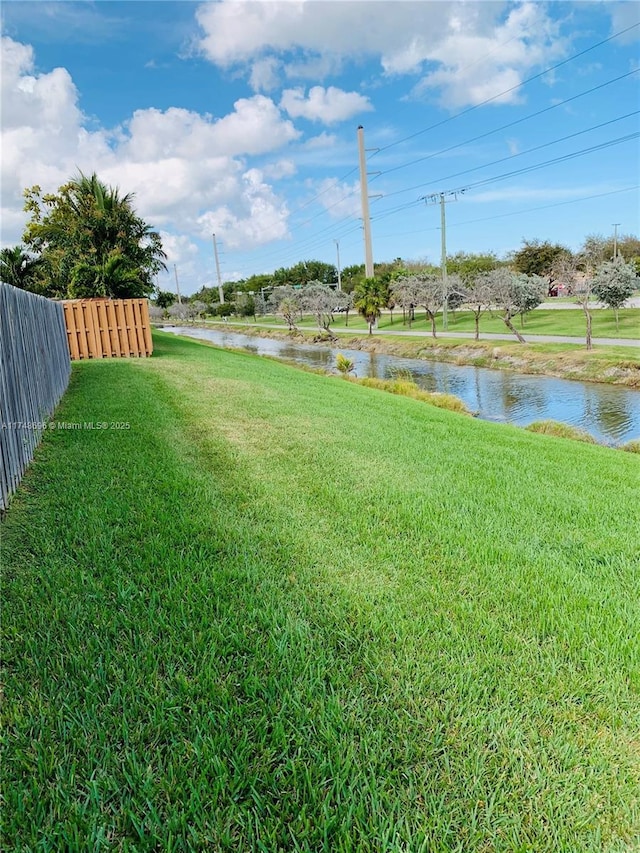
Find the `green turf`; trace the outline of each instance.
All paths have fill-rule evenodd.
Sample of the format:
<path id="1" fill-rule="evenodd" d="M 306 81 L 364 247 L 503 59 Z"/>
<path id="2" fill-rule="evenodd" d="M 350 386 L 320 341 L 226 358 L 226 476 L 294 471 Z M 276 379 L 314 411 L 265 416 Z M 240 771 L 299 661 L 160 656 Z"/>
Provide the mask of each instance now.
<path id="1" fill-rule="evenodd" d="M 636 455 L 474 420 L 412 400 L 250 356 L 158 335 L 153 359 L 76 364 L 71 386 L 56 421 L 129 423 L 131 428 L 48 432 L 3 524 L 3 850 L 38 851 L 458 851 L 551 852 L 634 851 L 640 843 L 640 634 L 638 549 L 640 461 Z"/>
<path id="2" fill-rule="evenodd" d="M 585 338 L 585 318 L 582 309 L 569 310 L 539 308 L 525 315 L 524 324 L 518 316 L 512 322 L 526 339 L 527 335 L 559 335 Z M 629 308 L 619 310 L 619 326 L 616 330 L 614 311 L 603 309 L 592 309 L 592 337 L 640 339 L 640 308 Z M 474 332 L 475 326 L 472 314 L 468 311 L 448 312 L 448 330 L 458 332 Z M 498 314 L 483 313 L 480 323 L 480 333 L 494 333 L 511 334 Z M 378 329 L 390 331 L 409 331 L 408 322 L 403 326 L 402 311 L 395 310 L 392 319 L 388 312 L 383 314 L 378 324 Z M 411 325 L 411 331 L 431 333 L 431 323 L 427 321 L 423 310 L 415 310 L 416 319 Z M 369 329 L 364 319 L 355 312 L 349 312 L 348 327 L 360 331 Z M 336 314 L 332 328 L 341 329 L 347 323 L 344 315 Z M 313 318 L 306 317 L 299 324 L 301 328 L 314 328 L 316 324 Z M 438 333 L 444 335 L 440 314 L 436 324 Z M 261 319 L 265 321 L 283 323 L 272 315 Z"/>

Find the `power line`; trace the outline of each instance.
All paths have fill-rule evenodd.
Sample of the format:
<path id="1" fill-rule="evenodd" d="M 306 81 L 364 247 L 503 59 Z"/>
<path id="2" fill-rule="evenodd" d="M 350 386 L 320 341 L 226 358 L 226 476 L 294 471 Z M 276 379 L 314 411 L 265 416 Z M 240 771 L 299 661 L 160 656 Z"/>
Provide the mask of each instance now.
<path id="1" fill-rule="evenodd" d="M 479 103 L 465 109 L 454 115 L 401 139 L 380 148 L 377 153 L 380 153 L 452 121 L 519 89 L 531 82 L 559 68 L 599 47 L 640 26 L 640 21 L 627 27 L 556 64 L 551 66 L 511 87 Z"/>
<path id="2" fill-rule="evenodd" d="M 637 73 L 640 69 L 633 69 L 633 70 L 575 95 L 562 101 L 528 115 L 522 118 L 513 121 L 487 132 L 466 140 L 434 153 L 383 171 L 372 178 L 372 181 L 378 179 L 382 176 L 414 164 L 440 155 L 477 141 L 509 128 L 517 125 L 593 93 Z M 304 203 L 295 208 L 291 215 L 294 216 L 316 201 L 332 189 L 337 186 L 358 170 L 356 166 L 342 176 L 336 179 L 321 191 Z M 352 189 L 341 198 L 330 205 L 322 209 L 307 219 L 295 226 L 298 229 L 306 226 L 350 198 L 357 195 L 358 188 Z M 341 223 L 352 220 L 353 215 L 348 215 L 327 226 L 320 232 L 307 242 L 311 248 L 322 243 L 319 237 L 326 232 L 331 231 L 335 232 Z M 577 54 L 565 60 L 560 64 L 565 64 L 570 61 L 597 47 L 639 25 L 632 25 L 632 26 L 602 41 L 588 49 Z M 413 186 L 385 194 L 386 198 L 426 186 L 428 184 L 419 184 Z M 484 165 L 494 165 L 499 162 L 503 162 L 513 157 L 518 157 L 538 149 L 536 147 L 525 151 Z M 448 180 L 449 178 L 459 176 L 468 172 L 477 170 L 485 166 L 479 166 L 472 169 L 456 173 L 439 180 Z M 392 211 L 400 210 L 416 205 L 415 201 L 402 205 Z M 300 247 L 297 249 L 292 249 L 285 253 L 286 256 L 306 249 Z M 271 254 L 276 255 L 282 255 L 281 250 L 275 249 L 266 256 Z M 539 148 L 547 146 L 562 140 L 556 140 L 537 147 Z M 377 151 L 378 152 L 392 147 L 397 143 L 393 143 Z M 426 128 L 425 131 L 420 131 L 419 133 L 425 132 L 431 128 Z M 523 85 L 529 81 L 524 81 L 519 85 Z M 570 138 L 570 136 L 563 138 L 566 139 Z M 401 142 L 412 137 L 408 137 Z M 347 233 L 351 233 L 351 228 Z M 381 217 L 374 217 L 377 219 Z"/>
<path id="3" fill-rule="evenodd" d="M 636 110 L 624 115 L 559 138 L 541 144 L 517 153 L 467 169 L 427 182 L 398 190 L 393 191 L 385 194 L 385 198 L 391 197 L 455 178 L 491 166 L 514 159 L 518 158 L 558 143 L 563 142 L 580 135 L 606 126 L 633 116 L 639 114 L 640 110 Z"/>
<path id="4" fill-rule="evenodd" d="M 451 190 L 451 192 L 461 192 L 481 186 L 485 186 L 505 179 L 545 168 L 554 165 L 572 160 L 590 153 L 608 148 L 640 137 L 640 131 L 613 139 L 587 148 L 519 169 L 481 180 L 469 185 Z M 384 212 L 377 217 L 373 217 L 372 221 L 376 222 L 412 207 L 422 206 L 422 200 L 416 200 Z M 298 246 L 284 254 L 284 258 L 293 253 L 299 254 L 301 248 Z M 308 242 L 310 248 L 318 244 L 317 235 Z M 361 226 L 359 224 L 345 233 L 341 234 L 341 238 L 355 230 L 359 230 Z"/>
<path id="5" fill-rule="evenodd" d="M 640 72 L 640 68 L 633 70 L 571 97 L 501 126 L 451 146 L 382 171 L 381 176 L 385 175 L 433 158 L 478 141 L 499 132 L 510 128 L 550 111 L 558 108 L 628 77 Z"/>
<path id="6" fill-rule="evenodd" d="M 482 180 L 464 187 L 457 188 L 452 192 L 461 192 L 511 177 L 518 175 L 536 171 L 542 168 L 571 160 L 581 156 L 601 150 L 636 139 L 640 136 L 640 132 L 636 132 L 631 134 L 613 139 L 570 154 L 558 157 L 548 161 L 508 173 Z"/>
<path id="7" fill-rule="evenodd" d="M 516 170 L 481 180 L 471 184 L 450 190 L 450 192 L 465 192 L 476 187 L 483 186 L 508 178 L 524 174 L 577 158 L 581 156 L 635 139 L 640 136 L 640 132 L 636 132 L 594 146 L 554 158 Z M 402 210 L 421 204 L 421 200 L 415 200 L 382 213 L 378 216 L 374 217 L 374 221 L 378 221 Z"/>
<path id="8" fill-rule="evenodd" d="M 637 184 L 632 186 L 619 189 L 549 204 L 490 216 L 450 223 L 448 223 L 448 228 L 453 228 L 464 225 L 471 224 L 476 224 L 502 218 L 506 218 L 527 213 L 578 203 L 585 201 L 596 199 L 640 189 L 640 185 Z M 434 226 L 429 228 L 423 228 L 410 231 L 405 231 L 376 235 L 380 239 L 385 239 L 391 237 L 418 234 L 424 233 L 430 231 L 439 231 L 439 226 Z"/>
<path id="9" fill-rule="evenodd" d="M 456 119 L 498 99 L 559 68 L 638 27 L 640 23 L 635 23 L 623 29 L 556 64 L 522 81 L 518 84 L 464 110 L 437 123 L 378 149 L 373 156 L 396 146 Z M 638 69 L 634 70 L 569 98 L 564 101 L 512 122 L 446 149 L 435 154 L 392 168 L 381 173 L 374 180 L 382 175 L 430 158 L 486 137 L 535 117 L 605 87 L 636 73 Z M 342 177 L 338 178 L 310 199 L 297 207 L 292 213 L 293 216 L 307 207 L 332 189 L 356 171 L 358 167 L 354 167 Z M 333 231 L 334 236 L 341 224 L 352 220 L 352 216 L 347 216 L 328 226 L 306 242 L 309 249 L 324 242 L 320 237 L 325 231 Z M 597 148 L 586 149 L 582 152 L 577 152 L 567 158 L 562 158 L 522 170 L 474 184 L 473 186 L 485 184 L 491 180 L 499 180 L 505 177 L 521 174 L 567 159 L 586 153 Z M 350 197 L 356 194 L 357 190 L 352 190 L 341 199 L 335 202 L 327 208 L 320 211 L 312 217 L 296 227 L 303 227 Z M 416 205 L 420 202 L 409 202 L 373 218 L 377 220 Z M 387 197 L 427 186 L 427 184 L 422 184 L 390 193 Z M 341 234 L 341 238 L 360 228 L 357 224 Z M 298 253 L 303 249 L 298 245 L 284 254 Z M 466 171 L 473 171 L 511 158 L 502 158 L 502 160 Z M 534 148 L 516 155 L 510 155 L 514 157 L 531 152 L 538 149 Z M 617 144 L 625 139 L 623 139 L 604 144 L 606 148 L 609 144 Z M 281 250 L 275 249 L 272 253 L 282 256 Z M 465 173 L 461 172 L 448 177 L 455 177 Z M 554 144 L 552 141 L 544 145 Z M 562 140 L 554 140 L 557 142 Z"/>
<path id="10" fill-rule="evenodd" d="M 303 204 L 299 205 L 291 214 L 292 216 L 299 212 L 308 206 L 352 175 L 359 168 L 356 166 L 340 178 L 332 179 L 332 183 Z"/>
<path id="11" fill-rule="evenodd" d="M 432 154 L 384 171 L 373 177 L 372 180 L 405 167 L 443 154 L 474 142 L 519 124 L 593 93 L 637 73 L 640 69 L 635 69 L 631 71 L 586 90 L 555 104 L 489 131 Z M 576 134 L 572 134 L 513 155 L 467 170 L 447 176 L 438 180 L 445 180 L 514 158 L 567 139 Z M 357 186 L 339 199 L 296 226 L 296 228 L 302 228 L 358 193 Z M 335 233 L 342 223 L 353 219 L 353 215 L 348 215 L 327 226 L 311 238 L 305 242 L 311 248 L 322 244 L 321 236 L 325 233 L 331 231 Z M 343 176 L 333 181 L 330 185 L 293 211 L 294 215 L 332 189 L 356 171 L 356 166 Z M 428 184 L 420 184 L 385 194 L 386 198 L 423 187 Z M 418 204 L 412 201 L 392 209 L 389 213 L 403 210 Z M 285 257 L 300 251 L 306 251 L 304 245 L 284 253 Z M 284 252 L 275 248 L 266 257 L 272 254 L 282 256 Z M 596 125 L 579 133 L 599 127 L 604 125 Z M 353 232 L 352 227 L 347 233 Z"/>

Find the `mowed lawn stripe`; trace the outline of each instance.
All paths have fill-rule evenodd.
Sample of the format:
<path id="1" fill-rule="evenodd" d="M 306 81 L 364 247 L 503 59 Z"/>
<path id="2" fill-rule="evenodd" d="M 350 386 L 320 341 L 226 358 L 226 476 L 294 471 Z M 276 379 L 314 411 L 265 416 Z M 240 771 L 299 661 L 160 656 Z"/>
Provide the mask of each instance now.
<path id="1" fill-rule="evenodd" d="M 628 850 L 640 841 L 638 485 L 640 466 L 635 456 L 473 420 L 420 403 L 260 359 L 158 335 L 153 359 L 78 364 L 57 421 L 130 422 L 130 430 L 49 432 L 3 524 L 5 704 L 3 849 L 23 850 L 469 850 L 526 851 Z"/>

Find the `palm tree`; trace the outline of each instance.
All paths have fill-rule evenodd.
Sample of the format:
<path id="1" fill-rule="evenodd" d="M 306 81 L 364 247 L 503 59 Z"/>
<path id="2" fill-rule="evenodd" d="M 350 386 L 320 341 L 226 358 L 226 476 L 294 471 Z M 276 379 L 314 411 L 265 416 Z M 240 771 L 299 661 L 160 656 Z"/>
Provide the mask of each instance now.
<path id="1" fill-rule="evenodd" d="M 107 257 L 100 263 L 79 263 L 73 270 L 70 290 L 70 294 L 74 297 L 90 297 L 101 296 L 111 298 L 128 298 L 144 295 L 143 282 L 139 271 L 132 267 L 131 262 L 117 249 L 111 251 Z"/>
<path id="2" fill-rule="evenodd" d="M 377 320 L 381 315 L 382 308 L 386 307 L 389 297 L 388 287 L 378 279 L 374 278 L 365 278 L 362 282 L 357 285 L 354 292 L 355 297 L 354 302 L 354 306 L 365 319 L 369 325 L 369 333 L 371 336 L 373 326 Z"/>
<path id="3" fill-rule="evenodd" d="M 31 256 L 25 252 L 21 245 L 5 248 L 0 251 L 0 281 L 22 289 L 29 290 L 33 288 L 35 283 L 35 275 L 40 267 L 40 260 Z"/>
<path id="4" fill-rule="evenodd" d="M 49 273 L 49 280 L 57 283 L 55 296 L 61 285 L 67 295 L 134 297 L 150 295 L 154 289 L 154 277 L 165 265 L 165 256 L 159 234 L 148 226 L 134 211 L 131 194 L 121 195 L 117 188 L 109 187 L 100 181 L 95 173 L 90 176 L 80 174 L 62 187 L 57 195 L 42 198 L 38 186 L 30 190 L 29 205 L 33 217 L 25 232 L 25 243 L 43 256 Z"/>

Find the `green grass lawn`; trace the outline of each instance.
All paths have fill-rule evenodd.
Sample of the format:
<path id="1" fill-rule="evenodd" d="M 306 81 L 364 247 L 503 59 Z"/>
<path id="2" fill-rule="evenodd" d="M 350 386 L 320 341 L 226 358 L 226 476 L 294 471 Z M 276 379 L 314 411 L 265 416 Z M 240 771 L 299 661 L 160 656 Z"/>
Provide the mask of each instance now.
<path id="1" fill-rule="evenodd" d="M 152 359 L 78 363 L 56 421 L 129 423 L 130 429 L 49 430 L 3 524 L 3 820 L 1 846 L 4 851 L 355 851 L 553 853 L 633 851 L 640 847 L 640 612 L 639 601 L 640 459 L 630 454 L 471 419 L 415 401 L 276 363 L 158 334 Z"/>
<path id="2" fill-rule="evenodd" d="M 585 334 L 585 320 L 582 310 L 559 310 L 539 308 L 527 314 L 522 325 L 519 316 L 512 322 L 526 339 L 527 335 L 564 335 L 584 338 Z M 592 310 L 593 325 L 592 332 L 593 337 L 640 339 L 640 308 L 627 308 L 619 311 L 619 327 L 617 331 L 613 310 L 597 309 Z M 456 332 L 474 332 L 475 328 L 473 316 L 469 311 L 448 312 L 448 330 Z M 480 322 L 480 333 L 510 333 L 498 314 L 484 313 Z M 384 313 L 378 324 L 379 330 L 398 331 L 409 331 L 409 326 L 402 323 L 402 312 L 397 310 L 393 314 L 393 324 L 389 313 Z M 413 331 L 431 334 L 431 323 L 426 321 L 424 310 L 416 310 L 416 318 L 411 327 Z M 354 330 L 366 331 L 368 327 L 364 320 L 355 312 L 350 312 L 347 325 Z M 338 329 L 345 327 L 345 315 L 336 314 L 333 328 Z M 300 324 L 300 328 L 315 328 L 317 324 L 313 318 L 306 317 Z M 275 322 L 285 325 L 282 320 L 271 315 L 260 319 L 266 322 Z M 436 324 L 438 333 L 443 334 L 441 315 Z"/>

